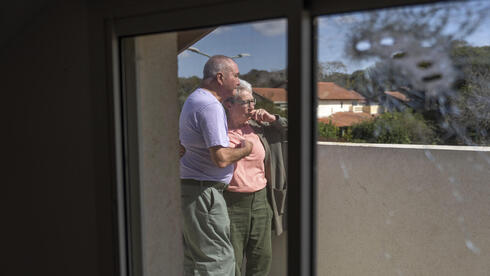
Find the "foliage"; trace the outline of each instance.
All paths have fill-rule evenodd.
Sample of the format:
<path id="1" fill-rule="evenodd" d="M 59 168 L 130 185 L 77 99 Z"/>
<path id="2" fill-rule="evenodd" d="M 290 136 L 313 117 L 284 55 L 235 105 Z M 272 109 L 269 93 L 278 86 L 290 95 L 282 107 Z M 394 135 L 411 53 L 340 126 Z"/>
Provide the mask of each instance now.
<path id="1" fill-rule="evenodd" d="M 195 76 L 191 76 L 193 77 L 183 78 L 178 78 L 178 96 L 180 109 L 182 108 L 183 104 L 188 96 L 198 87 L 201 81 L 200 77 Z"/>
<path id="2" fill-rule="evenodd" d="M 256 106 L 255 104 L 255 109 L 263 109 L 267 110 L 270 114 L 276 114 L 282 117 L 288 118 L 287 117 L 287 110 L 283 110 L 274 105 L 273 103 L 269 101 L 264 100 L 262 101 L 257 101 Z"/>
<path id="3" fill-rule="evenodd" d="M 357 70 L 350 74 L 348 80 L 350 84 L 350 88 L 355 91 L 362 94 L 366 94 L 368 93 L 363 93 L 366 87 L 368 87 L 369 81 L 367 77 L 366 78 L 366 74 L 365 70 Z"/>
<path id="4" fill-rule="evenodd" d="M 490 46 L 480 47 L 472 47 L 463 42 L 456 42 L 452 52 L 452 58 L 456 66 L 460 68 L 463 73 L 461 82 L 459 84 L 459 93 L 455 98 L 454 103 L 457 109 L 449 118 L 459 126 L 460 130 L 466 134 L 467 141 L 460 141 L 467 144 L 488 144 L 490 141 L 488 134 L 490 131 Z"/>
<path id="5" fill-rule="evenodd" d="M 327 122 L 329 123 L 318 122 L 317 128 L 318 134 L 320 140 L 337 140 L 338 137 L 339 139 L 339 135 L 340 133 L 339 128 L 334 125 L 333 125 L 331 121 Z"/>
<path id="6" fill-rule="evenodd" d="M 327 62 L 322 62 L 317 64 L 317 81 L 324 82 L 333 82 L 342 87 L 349 89 L 351 88 L 351 84 L 349 80 L 350 75 L 346 73 L 347 69 L 346 65 L 340 61 L 331 61 Z"/>
<path id="7" fill-rule="evenodd" d="M 345 53 L 353 60 L 377 59 L 377 64 L 364 71 L 364 76 L 351 74 L 352 88 L 370 100 L 379 102 L 387 111 L 403 111 L 407 106 L 423 115 L 425 121 L 436 134 L 440 143 L 477 144 L 485 143 L 489 131 L 490 113 L 490 62 L 489 47 L 471 47 L 464 41 L 481 23 L 488 14 L 490 5 L 481 5 L 477 8 L 472 5 L 460 5 L 456 3 L 422 7 L 418 9 L 406 8 L 369 13 L 363 19 L 359 20 L 351 30 L 345 46 Z M 380 134 L 370 140 L 398 140 L 413 143 L 413 139 L 409 134 L 399 131 L 400 137 L 383 136 L 384 132 L 375 128 Z M 385 95 L 384 91 L 397 91 L 403 93 L 411 100 L 407 102 L 397 101 Z M 366 48 L 357 47 L 361 43 L 370 45 Z M 453 20 L 461 14 L 466 15 L 460 20 Z M 396 129 L 395 125 L 390 124 L 381 128 L 391 127 Z M 394 43 L 382 43 L 390 40 Z"/>
<path id="8" fill-rule="evenodd" d="M 241 79 L 245 80 L 250 83 L 254 87 L 268 87 L 272 88 L 283 87 L 287 84 L 286 78 L 287 78 L 285 70 L 269 71 L 252 69 L 247 73 L 240 76 Z"/>
<path id="9" fill-rule="evenodd" d="M 388 112 L 382 114 L 373 120 L 360 123 L 352 126 L 352 135 L 351 139 L 374 143 L 386 143 L 409 144 L 433 144 L 438 142 L 433 126 L 423 118 L 422 114 L 413 112 L 411 109 L 407 109 L 402 112 Z"/>

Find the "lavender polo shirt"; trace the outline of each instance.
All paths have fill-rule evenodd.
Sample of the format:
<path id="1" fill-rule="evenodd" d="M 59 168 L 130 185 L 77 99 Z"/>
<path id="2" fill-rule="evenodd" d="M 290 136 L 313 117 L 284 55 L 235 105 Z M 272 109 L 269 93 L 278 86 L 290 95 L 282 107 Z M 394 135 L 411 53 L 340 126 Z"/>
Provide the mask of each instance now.
<path id="1" fill-rule="evenodd" d="M 183 179 L 190 179 L 214 181 L 219 181 L 228 184 L 232 178 L 234 166 L 230 165 L 224 168 L 219 168 L 212 162 L 209 150 L 210 147 L 216 146 L 229 147 L 229 139 L 227 135 L 227 121 L 225 111 L 222 105 L 211 93 L 204 89 L 198 88 L 188 97 L 184 104 L 180 115 L 179 124 L 179 136 L 181 144 L 185 147 L 186 151 L 184 155 L 180 160 L 180 177 Z"/>

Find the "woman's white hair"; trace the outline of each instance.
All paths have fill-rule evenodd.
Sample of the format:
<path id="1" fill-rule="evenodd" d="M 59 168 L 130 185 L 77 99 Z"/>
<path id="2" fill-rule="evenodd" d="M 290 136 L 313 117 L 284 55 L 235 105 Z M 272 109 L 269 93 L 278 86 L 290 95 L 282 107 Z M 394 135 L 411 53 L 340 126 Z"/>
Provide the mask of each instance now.
<path id="1" fill-rule="evenodd" d="M 251 84 L 244 80 L 240 79 L 240 83 L 238 87 L 237 86 L 237 91 L 235 96 L 234 97 L 234 98 L 238 98 L 242 93 L 247 93 L 247 92 L 253 95 L 252 87 Z"/>

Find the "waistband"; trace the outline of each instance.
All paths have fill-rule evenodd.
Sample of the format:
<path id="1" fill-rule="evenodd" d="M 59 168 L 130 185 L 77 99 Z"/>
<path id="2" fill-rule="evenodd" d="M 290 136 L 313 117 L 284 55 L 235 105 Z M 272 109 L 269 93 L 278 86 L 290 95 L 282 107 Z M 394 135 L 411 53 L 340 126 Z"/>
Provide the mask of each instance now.
<path id="1" fill-rule="evenodd" d="M 267 195 L 267 190 L 268 189 L 264 188 L 258 191 L 249 193 L 235 192 L 231 192 L 227 190 L 222 193 L 228 205 L 228 207 L 233 206 L 242 208 L 243 207 L 247 208 L 253 205 L 258 204 L 264 204 L 268 202 Z"/>
<path id="2" fill-rule="evenodd" d="M 184 185 L 190 185 L 199 187 L 213 187 L 221 192 L 222 192 L 227 189 L 228 184 L 222 182 L 216 181 L 194 180 L 196 179 L 181 179 L 181 184 Z"/>
<path id="3" fill-rule="evenodd" d="M 262 196 L 263 193 L 265 197 L 267 194 L 267 187 L 266 187 L 254 192 L 235 192 L 227 190 L 224 191 L 224 194 L 238 198 L 244 198 L 253 197 Z"/>

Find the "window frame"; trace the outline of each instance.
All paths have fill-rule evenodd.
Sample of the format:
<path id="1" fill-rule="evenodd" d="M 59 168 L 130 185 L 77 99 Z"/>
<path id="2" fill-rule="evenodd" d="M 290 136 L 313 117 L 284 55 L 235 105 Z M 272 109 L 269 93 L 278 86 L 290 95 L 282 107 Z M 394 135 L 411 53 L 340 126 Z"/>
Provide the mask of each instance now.
<path id="1" fill-rule="evenodd" d="M 288 190 L 288 275 L 316 275 L 316 221 L 317 215 L 315 198 L 316 190 L 316 109 L 317 103 L 315 79 L 316 45 L 316 16 L 324 15 L 410 5 L 440 2 L 431 0 L 382 0 L 367 3 L 362 0 L 348 0 L 340 2 L 313 0 L 309 1 L 303 0 L 239 1 L 234 1 L 200 4 L 198 0 L 187 9 L 163 10 L 128 17 L 106 18 L 105 23 L 108 81 L 108 91 L 112 98 L 113 110 L 114 147 L 115 151 L 114 164 L 117 189 L 115 197 L 117 202 L 116 219 L 118 243 L 116 252 L 119 257 L 118 263 L 119 275 L 138 275 L 138 272 L 132 272 L 131 261 L 142 257 L 130 252 L 127 236 L 138 232 L 138 227 L 131 229 L 127 223 L 128 199 L 124 191 L 128 186 L 128 181 L 136 181 L 138 173 L 134 160 L 129 163 L 127 156 L 137 156 L 137 135 L 128 126 L 136 123 L 135 117 L 128 117 L 127 109 L 135 104 L 135 99 L 128 99 L 123 90 L 121 41 L 125 37 L 198 28 L 279 18 L 287 19 L 288 28 L 287 53 L 288 75 L 288 115 L 289 119 L 288 164 Z M 206 17 L 198 16 L 206 13 Z"/>

